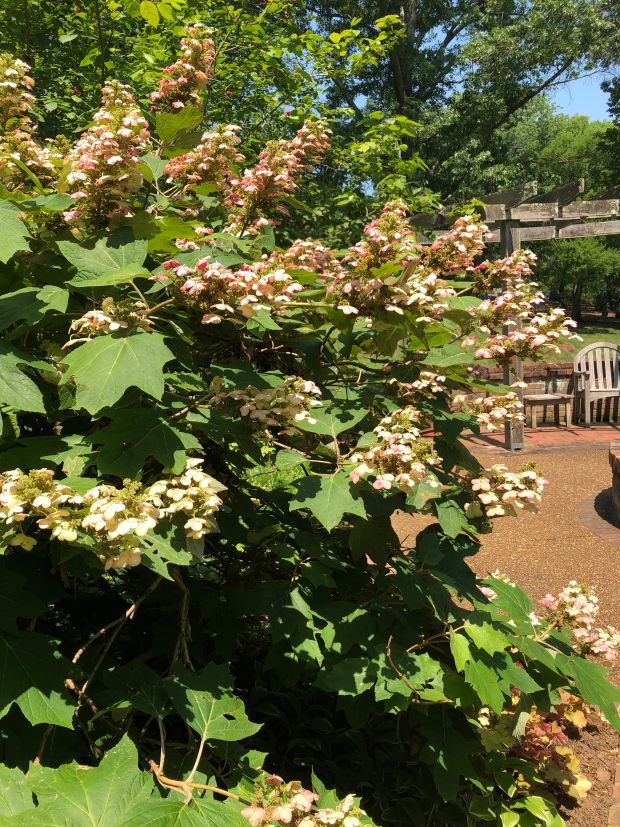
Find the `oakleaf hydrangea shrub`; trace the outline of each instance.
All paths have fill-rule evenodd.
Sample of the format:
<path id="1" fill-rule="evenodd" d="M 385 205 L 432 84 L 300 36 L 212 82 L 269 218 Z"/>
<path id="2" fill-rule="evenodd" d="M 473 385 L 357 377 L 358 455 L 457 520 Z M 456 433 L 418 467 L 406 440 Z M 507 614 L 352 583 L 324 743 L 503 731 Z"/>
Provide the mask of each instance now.
<path id="1" fill-rule="evenodd" d="M 528 595 L 499 576 L 478 580 L 467 562 L 495 520 L 537 510 L 546 485 L 536 468 L 482 467 L 462 436 L 523 418 L 516 395 L 479 379 L 470 359 L 506 361 L 514 354 L 537 358 L 574 337 L 573 323 L 558 311 L 546 312 L 530 275 L 535 262 L 529 252 L 482 262 L 485 228 L 476 216 L 465 216 L 429 245 L 419 242 L 403 202 L 391 202 L 369 220 L 361 239 L 347 250 L 330 249 L 310 236 L 280 244 L 301 179 L 329 160 L 330 125 L 313 116 L 252 158 L 245 157 L 243 128 L 211 123 L 203 98 L 219 54 L 207 31 L 193 26 L 145 106 L 117 79 L 105 83 L 100 108 L 78 138 L 39 145 L 32 120 L 33 84 L 27 65 L 3 54 L 0 93 L 1 260 L 7 289 L 0 298 L 2 448 L 0 455 L 1 616 L 0 759 L 2 824 L 234 825 L 560 825 L 556 805 L 562 795 L 582 796 L 587 785 L 565 748 L 563 721 L 593 707 L 618 728 L 617 696 L 596 659 L 611 659 L 618 645 L 617 631 L 595 626 L 596 597 L 576 583 L 535 609 Z M 390 521 L 395 512 L 427 515 L 426 527 L 403 548 Z"/>

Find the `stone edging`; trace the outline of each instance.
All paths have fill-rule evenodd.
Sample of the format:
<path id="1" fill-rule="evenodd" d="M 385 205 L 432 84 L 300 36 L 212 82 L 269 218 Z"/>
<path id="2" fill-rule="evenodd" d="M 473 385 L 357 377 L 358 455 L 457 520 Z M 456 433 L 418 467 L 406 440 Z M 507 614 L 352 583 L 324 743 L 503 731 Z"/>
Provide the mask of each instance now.
<path id="1" fill-rule="evenodd" d="M 620 528 L 614 525 L 612 513 L 612 492 L 611 488 L 603 491 L 594 498 L 589 498 L 581 502 L 579 509 L 581 521 L 588 530 L 608 543 L 613 545 L 620 546 Z"/>

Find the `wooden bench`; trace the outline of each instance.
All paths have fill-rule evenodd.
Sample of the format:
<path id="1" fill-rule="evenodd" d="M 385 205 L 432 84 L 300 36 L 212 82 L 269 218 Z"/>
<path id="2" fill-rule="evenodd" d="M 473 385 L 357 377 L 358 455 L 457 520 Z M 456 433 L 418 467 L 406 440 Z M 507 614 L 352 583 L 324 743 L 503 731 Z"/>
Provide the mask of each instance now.
<path id="1" fill-rule="evenodd" d="M 570 394 L 552 393 L 545 393 L 541 394 L 525 394 L 523 400 L 526 412 L 530 407 L 531 423 L 532 428 L 537 428 L 537 422 L 536 407 L 543 406 L 543 423 L 546 418 L 547 406 L 553 407 L 554 413 L 554 421 L 556 425 L 560 426 L 560 406 L 564 405 L 565 419 L 566 427 L 570 427 L 571 421 L 571 405 L 572 397 Z"/>
<path id="2" fill-rule="evenodd" d="M 576 422 L 583 416 L 585 426 L 589 427 L 591 423 L 591 405 L 600 400 L 620 398 L 620 345 L 607 342 L 598 342 L 586 346 L 575 356 L 573 381 L 574 385 L 574 409 L 573 414 Z"/>

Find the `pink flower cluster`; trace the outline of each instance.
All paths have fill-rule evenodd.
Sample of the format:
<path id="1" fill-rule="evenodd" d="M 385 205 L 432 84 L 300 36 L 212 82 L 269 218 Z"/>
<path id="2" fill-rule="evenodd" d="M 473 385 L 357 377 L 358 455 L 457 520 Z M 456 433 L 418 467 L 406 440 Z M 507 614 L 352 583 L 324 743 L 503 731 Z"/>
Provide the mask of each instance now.
<path id="1" fill-rule="evenodd" d="M 536 283 L 528 280 L 537 257 L 531 251 L 518 250 L 510 256 L 493 262 L 485 262 L 474 269 L 472 276 L 477 290 L 486 292 L 501 286 L 504 290 L 499 295 L 484 300 L 477 306 L 468 308 L 478 331 L 487 336 L 483 344 L 476 348 L 474 355 L 478 359 L 492 359 L 504 364 L 514 357 L 538 359 L 551 349 L 559 353 L 558 340 L 579 338 L 574 332 L 577 323 L 567 317 L 563 310 L 554 308 L 545 313 L 536 311 L 536 306 L 544 303 L 544 296 Z M 469 335 L 462 340 L 462 347 L 476 345 L 476 335 Z M 502 328 L 512 328 L 506 333 Z"/>
<path id="2" fill-rule="evenodd" d="M 474 353 L 476 359 L 493 359 L 502 364 L 509 362 L 512 357 L 539 359 L 548 351 L 561 352 L 557 342 L 566 339 L 581 339 L 574 331 L 576 324 L 572 319 L 566 317 L 565 312 L 559 308 L 553 308 L 547 313 L 542 313 L 534 315 L 520 328 L 515 329 L 507 333 L 496 334 L 488 337 L 483 346 L 477 348 Z M 463 344 L 469 344 L 466 339 Z"/>
<path id="3" fill-rule="evenodd" d="M 486 333 L 499 329 L 504 325 L 515 319 L 528 319 L 532 314 L 536 305 L 543 304 L 545 300 L 543 292 L 537 291 L 537 283 L 515 279 L 506 290 L 494 298 L 484 300 L 478 306 L 468 307 L 468 312 L 475 318 L 481 332 Z"/>
<path id="4" fill-rule="evenodd" d="M 400 381 L 396 379 L 390 379 L 388 386 L 400 397 L 407 399 L 413 399 L 421 397 L 432 399 L 447 393 L 446 382 L 446 377 L 440 374 L 425 370 L 421 371 L 417 380 L 409 383 Z"/>
<path id="5" fill-rule="evenodd" d="M 28 168 L 45 184 L 49 183 L 56 177 L 56 161 L 60 166 L 61 156 L 54 141 L 43 147 L 38 144 L 33 135 L 35 127 L 29 115 L 36 100 L 31 92 L 34 82 L 29 74 L 30 68 L 27 64 L 6 54 L 0 54 L 0 180 L 7 186 L 15 186 L 21 184 L 27 177 L 20 163 Z"/>
<path id="6" fill-rule="evenodd" d="M 532 251 L 520 248 L 508 257 L 491 261 L 484 261 L 475 267 L 470 274 L 477 291 L 485 293 L 498 287 L 509 289 L 513 284 L 525 281 L 533 274 L 533 270 L 537 257 Z"/>
<path id="7" fill-rule="evenodd" d="M 167 177 L 167 183 L 179 185 L 183 194 L 202 183 L 212 183 L 220 190 L 226 189 L 234 175 L 234 167 L 246 160 L 238 149 L 240 142 L 238 134 L 240 127 L 233 125 L 219 125 L 204 133 L 199 144 L 189 152 L 178 156 L 169 161 L 163 170 Z"/>
<path id="8" fill-rule="evenodd" d="M 254 269 L 258 272 L 276 269 L 291 270 L 300 270 L 317 274 L 320 276 L 332 273 L 339 263 L 331 250 L 319 242 L 310 239 L 302 240 L 297 238 L 289 248 L 269 254 L 264 256 L 262 261 L 255 264 Z"/>
<path id="9" fill-rule="evenodd" d="M 267 428 L 272 427 L 282 429 L 280 433 L 291 434 L 297 433 L 295 424 L 303 421 L 313 424 L 317 421 L 311 416 L 311 409 L 322 405 L 320 400 L 321 392 L 314 382 L 290 375 L 278 386 L 259 389 L 250 385 L 244 389 L 217 393 L 212 399 L 213 404 L 224 403 L 230 400 L 241 404 L 239 414 Z"/>
<path id="10" fill-rule="evenodd" d="M 393 486 L 408 493 L 418 482 L 423 481 L 432 487 L 439 487 L 440 484 L 432 472 L 432 467 L 438 465 L 440 460 L 435 452 L 431 441 L 420 438 L 420 414 L 415 408 L 408 406 L 385 416 L 374 430 L 376 437 L 376 444 L 367 450 L 354 453 L 350 459 L 355 466 L 349 475 L 354 484 L 367 477 L 373 478 L 372 487 L 378 490 L 390 490 Z"/>
<path id="11" fill-rule="evenodd" d="M 163 70 L 163 76 L 159 84 L 158 90 L 150 94 L 150 100 L 154 104 L 152 108 L 162 111 L 178 111 L 188 105 L 200 104 L 199 91 L 204 89 L 211 75 L 216 56 L 215 46 L 212 40 L 204 35 L 204 28 L 200 23 L 187 27 L 185 35 L 180 41 L 181 55 L 177 61 Z"/>
<path id="12" fill-rule="evenodd" d="M 322 159 L 329 144 L 331 133 L 323 120 L 306 120 L 292 140 L 271 141 L 260 154 L 256 166 L 245 169 L 241 178 L 232 177 L 224 202 L 229 211 L 227 230 L 234 234 L 257 233 L 263 225 L 274 223 L 272 214 L 288 215 L 288 211 L 281 202 L 282 196 L 293 192 L 299 187 L 298 180 L 303 172 L 311 165 L 317 163 Z"/>
<path id="13" fill-rule="evenodd" d="M 363 230 L 364 238 L 349 249 L 349 253 L 342 261 L 355 269 L 370 270 L 390 261 L 397 261 L 402 265 L 419 260 L 420 252 L 416 239 L 416 235 L 408 221 L 408 210 L 403 201 L 395 200 L 385 205 L 380 216 L 368 223 Z"/>
<path id="14" fill-rule="evenodd" d="M 463 395 L 458 395 L 453 398 L 453 405 L 462 412 L 476 417 L 476 422 L 491 432 L 498 430 L 507 422 L 516 421 L 524 421 L 524 406 L 516 394 L 512 392 L 504 395 L 492 395 L 470 399 Z"/>
<path id="15" fill-rule="evenodd" d="M 252 827 L 273 827 L 284 824 L 293 827 L 322 827 L 322 825 L 337 825 L 341 827 L 361 827 L 365 812 L 356 806 L 353 795 L 348 795 L 334 808 L 320 808 L 316 806 L 319 796 L 310 790 L 304 788 L 299 781 L 292 781 L 285 784 L 281 776 L 273 775 L 266 778 L 263 784 L 257 784 L 253 803 L 242 810 L 241 814 Z"/>
<path id="16" fill-rule="evenodd" d="M 370 318 L 374 312 L 381 309 L 402 315 L 406 312 L 416 313 L 418 322 L 440 317 L 449 308 L 445 299 L 454 295 L 454 290 L 446 287 L 434 270 L 427 266 L 428 253 L 417 245 L 415 233 L 407 222 L 407 209 L 401 201 L 387 203 L 379 217 L 368 224 L 364 230 L 365 238 L 349 249 L 348 254 L 327 273 L 327 298 L 335 301 L 339 310 L 348 315 L 364 314 Z M 386 272 L 381 272 L 382 265 L 388 265 Z"/>
<path id="17" fill-rule="evenodd" d="M 443 235 L 438 237 L 425 251 L 425 263 L 427 267 L 447 275 L 459 276 L 471 271 L 475 257 L 482 253 L 485 247 L 482 235 L 489 230 L 479 219 L 472 215 L 467 215 L 458 218 L 451 229 Z"/>
<path id="18" fill-rule="evenodd" d="M 596 618 L 600 609 L 595 590 L 582 585 L 573 580 L 555 596 L 548 594 L 538 602 L 547 610 L 546 621 L 558 626 L 568 626 L 583 654 L 601 655 L 607 660 L 614 660 L 620 647 L 620 632 L 612 626 L 602 627 L 595 627 Z"/>
<path id="19" fill-rule="evenodd" d="M 277 309 L 291 300 L 295 293 L 304 289 L 285 270 L 275 267 L 271 269 L 269 261 L 245 266 L 235 272 L 206 256 L 191 267 L 181 264 L 174 259 L 163 263 L 165 273 L 152 277 L 160 281 L 170 281 L 187 304 L 196 308 L 204 313 L 202 320 L 203 324 L 219 324 L 226 318 L 235 322 L 249 318 L 262 309 Z"/>
<path id="20" fill-rule="evenodd" d="M 520 472 L 510 472 L 506 466 L 497 463 L 478 477 L 466 471 L 461 476 L 462 480 L 475 496 L 474 500 L 468 503 L 465 508 L 468 517 L 474 519 L 482 517 L 489 518 L 508 515 L 515 516 L 520 509 L 536 512 L 541 501 L 544 489 L 548 483 L 533 467 L 524 466 Z"/>
<path id="21" fill-rule="evenodd" d="M 71 198 L 76 202 L 76 206 L 63 214 L 66 221 L 98 225 L 113 215 L 130 215 L 130 196 L 139 189 L 143 179 L 138 169 L 140 155 L 147 149 L 150 139 L 148 125 L 127 87 L 117 81 L 111 81 L 102 89 L 102 106 L 94 116 L 94 124 L 84 133 L 67 155 L 69 170 L 66 180 Z"/>

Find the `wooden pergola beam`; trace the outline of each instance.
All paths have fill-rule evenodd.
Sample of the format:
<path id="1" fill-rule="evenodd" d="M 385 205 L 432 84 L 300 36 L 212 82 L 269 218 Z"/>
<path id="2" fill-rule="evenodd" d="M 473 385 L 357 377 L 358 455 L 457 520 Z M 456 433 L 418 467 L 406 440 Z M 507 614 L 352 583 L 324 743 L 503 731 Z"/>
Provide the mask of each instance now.
<path id="1" fill-rule="evenodd" d="M 597 218 L 608 217 L 619 214 L 620 210 L 620 201 L 617 199 L 597 199 L 599 200 L 572 203 L 562 207 L 560 211 L 560 218 Z"/>
<path id="2" fill-rule="evenodd" d="M 530 181 L 519 186 L 488 194 L 478 198 L 486 205 L 493 205 L 500 204 L 506 207 L 513 207 L 524 202 L 538 192 L 538 183 L 535 181 Z"/>
<path id="3" fill-rule="evenodd" d="M 558 206 L 563 206 L 569 204 L 585 191 L 585 183 L 583 177 L 576 180 L 555 188 L 547 192 L 530 197 L 525 203 L 537 202 L 538 203 L 557 203 Z"/>
<path id="4" fill-rule="evenodd" d="M 519 227 L 520 238 L 521 242 L 586 237 L 593 237 L 620 234 L 620 220 L 614 220 L 587 224 L 579 223 L 533 227 Z M 500 231 L 496 230 L 485 234 L 484 239 L 485 243 L 500 243 Z"/>
<path id="5" fill-rule="evenodd" d="M 620 197 L 620 184 L 619 184 L 600 194 L 595 196 L 592 200 L 619 199 Z"/>

